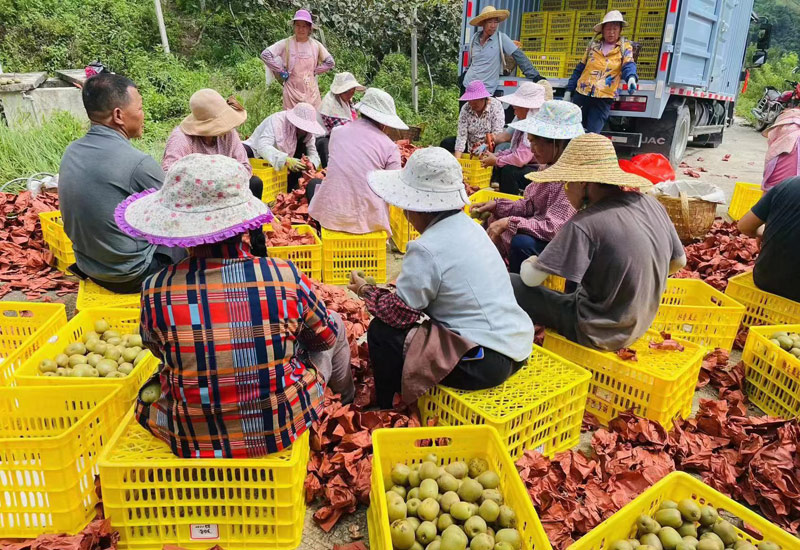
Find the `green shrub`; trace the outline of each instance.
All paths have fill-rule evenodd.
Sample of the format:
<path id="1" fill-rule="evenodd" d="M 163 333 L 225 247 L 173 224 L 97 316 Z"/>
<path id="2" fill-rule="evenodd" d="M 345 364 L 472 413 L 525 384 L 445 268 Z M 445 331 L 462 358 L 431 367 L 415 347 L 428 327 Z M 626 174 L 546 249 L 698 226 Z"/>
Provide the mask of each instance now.
<path id="1" fill-rule="evenodd" d="M 751 109 L 755 107 L 762 96 L 766 86 L 772 86 L 782 91 L 788 88 L 786 80 L 794 81 L 800 79 L 800 75 L 793 73 L 798 65 L 798 53 L 788 53 L 778 56 L 776 51 L 770 51 L 769 61 L 761 67 L 751 70 L 747 91 L 738 98 L 736 105 L 736 113 L 746 118 L 749 122 L 754 123 L 755 119 L 751 113 Z"/>

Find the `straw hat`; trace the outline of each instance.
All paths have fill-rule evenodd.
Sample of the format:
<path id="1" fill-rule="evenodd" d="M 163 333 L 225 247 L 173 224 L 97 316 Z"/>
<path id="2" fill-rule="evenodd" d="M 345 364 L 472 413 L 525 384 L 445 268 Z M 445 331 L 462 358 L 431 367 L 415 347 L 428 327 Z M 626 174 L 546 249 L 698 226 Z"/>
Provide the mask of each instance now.
<path id="1" fill-rule="evenodd" d="M 605 15 L 602 21 L 594 26 L 593 29 L 595 33 L 601 33 L 605 23 L 618 22 L 622 24 L 622 27 L 625 27 L 629 24 L 625 21 L 621 12 L 617 10 L 612 10 Z"/>
<path id="2" fill-rule="evenodd" d="M 545 88 L 537 83 L 529 82 L 523 82 L 515 92 L 507 96 L 500 96 L 500 101 L 509 105 L 530 109 L 539 109 L 545 101 Z"/>
<path id="3" fill-rule="evenodd" d="M 386 202 L 403 209 L 415 212 L 434 212 L 461 209 L 470 202 L 463 183 L 463 172 L 460 164 L 451 153 L 440 147 L 428 147 L 416 150 L 409 158 L 404 168 L 400 170 L 373 171 L 368 176 L 368 183 L 372 190 Z"/>
<path id="4" fill-rule="evenodd" d="M 497 10 L 493 5 L 488 5 L 483 8 L 478 16 L 469 21 L 469 24 L 473 26 L 481 26 L 484 21 L 495 18 L 500 20 L 501 22 L 507 19 L 510 15 L 510 10 Z"/>
<path id="5" fill-rule="evenodd" d="M 352 73 L 348 72 L 342 72 L 336 74 L 330 88 L 330 92 L 337 95 L 348 91 L 354 88 L 358 91 L 363 92 L 367 88 L 359 83 Z"/>
<path id="6" fill-rule="evenodd" d="M 575 104 L 559 100 L 552 100 L 543 102 L 541 107 L 533 116 L 529 116 L 523 120 L 514 122 L 508 127 L 541 137 L 553 139 L 571 139 L 584 134 L 581 109 Z"/>
<path id="7" fill-rule="evenodd" d="M 557 162 L 551 167 L 543 171 L 528 173 L 525 177 L 531 181 L 540 183 L 557 182 L 581 182 L 605 184 L 631 188 L 642 189 L 652 187 L 652 183 L 643 177 L 625 172 L 620 168 L 617 156 L 612 143 L 609 139 L 599 134 L 589 133 L 577 137 L 570 142 Z"/>
<path id="8" fill-rule="evenodd" d="M 150 189 L 129 197 L 115 208 L 115 220 L 121 230 L 131 236 L 144 239 L 152 243 L 172 247 L 189 247 L 216 243 L 271 222 L 273 217 L 268 207 L 260 200 L 252 195 L 249 186 L 249 172 L 241 163 L 227 156 L 215 155 L 191 154 L 177 161 L 168 172 L 163 187 L 159 190 Z"/>
<path id="9" fill-rule="evenodd" d="M 317 113 L 314 107 L 307 103 L 302 102 L 295 105 L 291 110 L 287 111 L 287 119 L 297 128 L 313 135 L 325 135 L 326 131 L 317 120 Z"/>
<path id="10" fill-rule="evenodd" d="M 243 107 L 231 96 L 227 101 L 214 89 L 201 89 L 194 93 L 190 99 L 191 114 L 180 123 L 181 130 L 187 135 L 200 136 L 221 136 L 244 123 L 247 118 L 247 114 Z"/>
<path id="11" fill-rule="evenodd" d="M 361 100 L 355 107 L 357 111 L 368 118 L 392 128 L 404 130 L 409 128 L 400 118 L 397 114 L 394 100 L 391 95 L 383 90 L 376 88 L 368 88 Z"/>
<path id="12" fill-rule="evenodd" d="M 484 84 L 481 80 L 473 80 L 467 84 L 464 94 L 460 97 L 460 101 L 468 101 L 487 98 L 491 97 Z"/>
<path id="13" fill-rule="evenodd" d="M 545 89 L 545 101 L 549 101 L 554 99 L 554 92 L 552 86 L 547 79 L 543 79 L 536 82 Z"/>

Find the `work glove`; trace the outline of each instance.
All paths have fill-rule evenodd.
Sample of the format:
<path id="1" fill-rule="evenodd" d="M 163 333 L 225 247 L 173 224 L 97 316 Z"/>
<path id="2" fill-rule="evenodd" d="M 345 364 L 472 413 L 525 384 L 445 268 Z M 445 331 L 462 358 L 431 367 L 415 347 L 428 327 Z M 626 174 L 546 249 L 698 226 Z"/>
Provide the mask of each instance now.
<path id="1" fill-rule="evenodd" d="M 572 92 L 568 90 L 566 91 L 565 92 L 563 98 L 564 101 L 569 102 L 571 101 L 572 93 Z"/>
<path id="2" fill-rule="evenodd" d="M 637 85 L 636 78 L 632 76 L 628 79 L 627 86 L 627 90 L 629 95 L 633 95 L 637 90 Z"/>
<path id="3" fill-rule="evenodd" d="M 289 72 L 285 70 L 280 72 L 280 75 L 283 80 L 284 81 L 288 80 L 290 76 Z"/>
<path id="4" fill-rule="evenodd" d="M 300 171 L 305 168 L 304 164 L 301 160 L 294 158 L 291 157 L 287 158 L 285 163 L 287 167 L 290 171 L 295 172 Z"/>

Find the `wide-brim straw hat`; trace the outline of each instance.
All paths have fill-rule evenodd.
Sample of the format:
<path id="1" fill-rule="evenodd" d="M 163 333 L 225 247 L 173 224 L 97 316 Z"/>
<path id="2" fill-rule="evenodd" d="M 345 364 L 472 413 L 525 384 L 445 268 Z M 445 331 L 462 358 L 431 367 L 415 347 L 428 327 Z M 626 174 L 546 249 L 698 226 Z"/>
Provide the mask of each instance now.
<path id="1" fill-rule="evenodd" d="M 762 132 L 763 137 L 768 137 L 768 134 L 774 129 L 786 125 L 800 125 L 800 109 L 795 108 L 785 110 L 780 113 L 773 124 Z"/>
<path id="2" fill-rule="evenodd" d="M 608 23 L 617 22 L 622 24 L 622 27 L 625 27 L 629 24 L 625 21 L 621 12 L 617 10 L 614 10 L 607 12 L 602 21 L 594 26 L 593 29 L 595 33 L 601 33 L 604 24 Z"/>
<path id="3" fill-rule="evenodd" d="M 325 135 L 326 132 L 324 128 L 317 120 L 317 110 L 310 104 L 302 102 L 295 105 L 291 110 L 287 111 L 287 119 L 297 128 L 313 135 Z"/>
<path id="4" fill-rule="evenodd" d="M 497 10 L 493 5 L 488 5 L 482 9 L 479 15 L 470 20 L 469 24 L 473 26 L 479 26 L 486 20 L 495 18 L 500 20 L 501 22 L 507 19 L 510 15 L 510 10 Z"/>
<path id="5" fill-rule="evenodd" d="M 399 208 L 415 212 L 437 212 L 461 209 L 470 202 L 463 183 L 463 171 L 459 161 L 450 153 L 441 147 L 428 147 L 416 150 L 409 158 L 404 168 L 400 170 L 373 171 L 368 176 L 368 183 L 371 189 L 386 202 Z"/>
<path id="6" fill-rule="evenodd" d="M 224 135 L 245 122 L 247 118 L 247 113 L 244 109 L 232 96 L 226 101 L 215 89 L 201 89 L 194 93 L 190 99 L 191 114 L 184 118 L 180 125 L 181 130 L 187 135 L 212 137 Z"/>
<path id="7" fill-rule="evenodd" d="M 585 133 L 582 123 L 582 112 L 578 106 L 569 102 L 558 100 L 552 100 L 544 102 L 535 114 L 524 119 L 511 123 L 508 127 L 530 134 L 551 139 L 572 139 Z"/>
<path id="8" fill-rule="evenodd" d="M 544 87 L 536 83 L 530 82 L 523 82 L 514 93 L 506 96 L 502 96 L 499 98 L 501 102 L 513 106 L 530 109 L 539 109 L 546 100 L 545 95 L 546 91 Z"/>
<path id="9" fill-rule="evenodd" d="M 122 231 L 131 236 L 144 239 L 154 244 L 172 247 L 190 247 L 220 242 L 273 221 L 273 216 L 268 207 L 250 191 L 249 182 L 250 174 L 243 164 L 227 156 L 215 155 L 191 154 L 177 161 L 168 172 L 164 185 L 160 190 L 149 189 L 129 197 L 116 207 L 114 219 Z"/>
<path id="10" fill-rule="evenodd" d="M 611 140 L 599 134 L 590 133 L 576 137 L 570 142 L 557 162 L 549 168 L 539 172 L 528 173 L 525 177 L 531 181 L 539 183 L 560 182 L 568 183 L 574 182 L 597 183 L 637 189 L 651 188 L 653 184 L 645 178 L 624 171 L 620 168 L 617 156 Z"/>
<path id="11" fill-rule="evenodd" d="M 364 92 L 367 88 L 359 83 L 353 74 L 349 72 L 342 72 L 336 74 L 330 87 L 331 94 L 341 94 L 353 89 L 360 92 Z"/>
<path id="12" fill-rule="evenodd" d="M 361 100 L 355 107 L 357 111 L 368 118 L 391 128 L 402 130 L 408 129 L 408 127 L 397 114 L 395 103 L 391 95 L 383 90 L 376 88 L 368 88 Z"/>

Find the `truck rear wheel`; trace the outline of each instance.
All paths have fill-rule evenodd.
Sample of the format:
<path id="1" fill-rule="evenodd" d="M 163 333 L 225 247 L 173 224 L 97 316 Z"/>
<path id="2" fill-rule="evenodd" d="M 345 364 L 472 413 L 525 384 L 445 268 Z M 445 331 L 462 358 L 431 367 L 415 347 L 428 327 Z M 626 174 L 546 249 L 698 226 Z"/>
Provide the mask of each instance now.
<path id="1" fill-rule="evenodd" d="M 673 166 L 677 166 L 681 161 L 686 151 L 690 133 L 691 122 L 688 108 L 684 105 L 677 107 L 676 119 L 673 134 L 672 141 L 669 152 L 669 160 Z"/>

